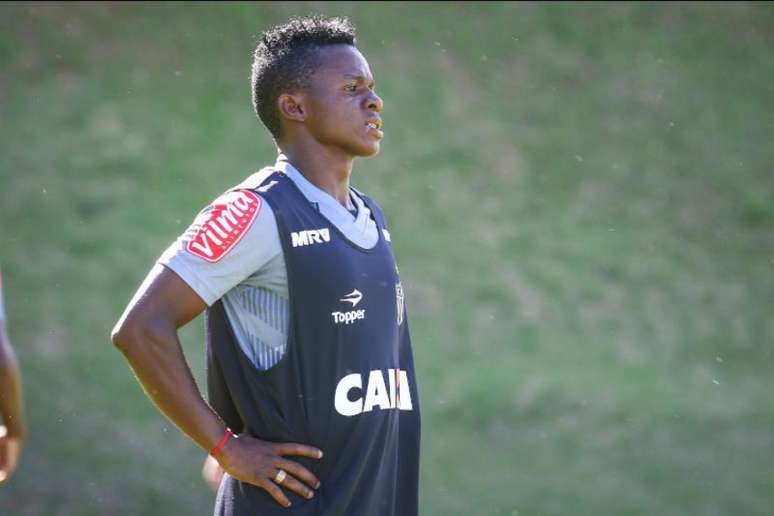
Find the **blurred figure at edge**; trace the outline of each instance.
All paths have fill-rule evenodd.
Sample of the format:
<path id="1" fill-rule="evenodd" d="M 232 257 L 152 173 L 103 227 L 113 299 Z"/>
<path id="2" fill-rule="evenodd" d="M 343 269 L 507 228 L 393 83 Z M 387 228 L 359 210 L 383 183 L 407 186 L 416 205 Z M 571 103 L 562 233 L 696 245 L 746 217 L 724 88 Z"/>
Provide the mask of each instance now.
<path id="1" fill-rule="evenodd" d="M 8 480 L 16 468 L 25 434 L 22 404 L 22 390 L 21 377 L 17 361 L 6 332 L 2 290 L 2 275 L 0 271 L 0 432 L 0 485 Z"/>

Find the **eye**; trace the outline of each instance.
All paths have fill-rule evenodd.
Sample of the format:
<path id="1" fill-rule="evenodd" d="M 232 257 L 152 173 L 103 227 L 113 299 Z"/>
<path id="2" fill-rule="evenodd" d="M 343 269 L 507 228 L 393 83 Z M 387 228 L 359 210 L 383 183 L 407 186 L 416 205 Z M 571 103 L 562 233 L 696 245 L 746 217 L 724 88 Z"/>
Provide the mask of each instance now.
<path id="1" fill-rule="evenodd" d="M 350 92 L 355 92 L 357 89 L 357 85 L 354 83 L 353 83 L 345 86 L 345 91 Z"/>

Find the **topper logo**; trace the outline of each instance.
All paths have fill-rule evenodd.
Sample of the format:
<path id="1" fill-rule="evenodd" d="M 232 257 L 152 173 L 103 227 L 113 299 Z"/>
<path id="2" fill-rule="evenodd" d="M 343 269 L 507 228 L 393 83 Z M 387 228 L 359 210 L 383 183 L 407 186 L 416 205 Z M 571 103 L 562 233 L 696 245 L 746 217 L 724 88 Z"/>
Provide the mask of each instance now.
<path id="1" fill-rule="evenodd" d="M 354 416 L 366 412 L 370 412 L 376 408 L 381 409 L 413 410 L 412 401 L 407 371 L 398 369 L 387 369 L 387 383 L 382 370 L 371 370 L 368 375 L 367 384 L 363 394 L 363 375 L 356 373 L 346 375 L 338 382 L 335 392 L 334 406 L 337 412 L 344 416 Z M 352 399 L 349 395 L 354 391 L 360 391 L 359 397 Z"/>
<path id="2" fill-rule="evenodd" d="M 352 292 L 346 295 L 338 301 L 351 303 L 353 308 L 357 306 L 358 303 L 362 300 L 363 296 L 361 292 L 356 289 L 355 288 Z"/>
<path id="3" fill-rule="evenodd" d="M 241 239 L 253 223 L 260 210 L 262 200 L 252 192 L 245 190 L 236 190 L 224 194 L 213 203 L 208 211 L 201 216 L 201 221 L 197 233 L 188 243 L 186 247 L 187 251 L 209 262 L 217 262 L 231 250 Z"/>
<path id="4" fill-rule="evenodd" d="M 322 229 L 312 230 L 305 230 L 291 233 L 293 247 L 305 246 L 315 244 L 320 244 L 330 242 L 330 231 L 327 227 Z"/>
<path id="5" fill-rule="evenodd" d="M 340 312 L 336 311 L 331 313 L 335 324 L 342 324 L 349 325 L 354 323 L 355 321 L 365 319 L 365 309 L 360 309 L 347 312 Z"/>
<path id="6" fill-rule="evenodd" d="M 354 323 L 355 321 L 365 319 L 365 309 L 359 309 L 346 312 L 335 311 L 331 313 L 335 324 L 342 324 L 349 325 Z M 363 298 L 363 294 L 355 288 L 353 291 L 339 300 L 340 302 L 351 303 L 352 307 L 353 308 L 357 306 Z"/>

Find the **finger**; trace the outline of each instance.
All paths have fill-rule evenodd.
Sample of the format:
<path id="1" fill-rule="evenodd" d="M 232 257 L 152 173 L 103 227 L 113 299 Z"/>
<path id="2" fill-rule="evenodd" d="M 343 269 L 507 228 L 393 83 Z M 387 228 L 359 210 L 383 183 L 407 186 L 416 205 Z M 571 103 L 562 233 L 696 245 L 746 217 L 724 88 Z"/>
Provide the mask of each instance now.
<path id="1" fill-rule="evenodd" d="M 269 479 L 266 479 L 260 486 L 266 490 L 277 502 L 284 507 L 289 507 L 291 504 L 287 497 L 285 496 L 283 492 L 276 483 Z"/>
<path id="2" fill-rule="evenodd" d="M 288 489 L 305 498 L 309 499 L 313 497 L 313 491 L 304 485 L 292 476 L 288 474 L 284 479 L 280 485 L 284 488 Z"/>
<path id="3" fill-rule="evenodd" d="M 277 458 L 274 462 L 274 466 L 285 471 L 315 489 L 319 487 L 320 483 L 316 476 L 303 466 L 295 462 L 282 458 Z"/>
<path id="4" fill-rule="evenodd" d="M 311 458 L 318 459 L 322 458 L 323 454 L 322 451 L 317 448 L 311 446 L 294 443 L 281 443 L 276 445 L 275 452 L 279 455 L 290 455 L 305 456 Z"/>

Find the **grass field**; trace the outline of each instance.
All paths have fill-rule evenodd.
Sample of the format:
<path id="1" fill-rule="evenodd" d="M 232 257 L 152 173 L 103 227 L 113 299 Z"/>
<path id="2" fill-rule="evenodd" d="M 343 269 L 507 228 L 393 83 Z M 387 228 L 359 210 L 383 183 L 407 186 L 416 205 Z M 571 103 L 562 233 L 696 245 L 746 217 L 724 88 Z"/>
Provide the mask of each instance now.
<path id="1" fill-rule="evenodd" d="M 248 77 L 253 42 L 258 31 L 295 13 L 350 14 L 384 100 L 386 136 L 379 158 L 357 161 L 353 184 L 378 199 L 388 216 L 406 290 L 423 408 L 421 515 L 767 515 L 774 506 L 774 107 L 774 5 L 765 3 L 701 4 L 99 4 L 2 4 L 0 13 L 0 248 L 10 335 L 24 369 L 29 436 L 18 474 L 0 490 L 0 515 L 210 514 L 214 497 L 198 476 L 203 453 L 153 408 L 109 339 L 109 331 L 147 270 L 208 200 L 275 158 L 270 140 L 251 112 Z M 182 332 L 187 355 L 199 381 L 203 366 L 202 321 L 197 319 Z"/>

